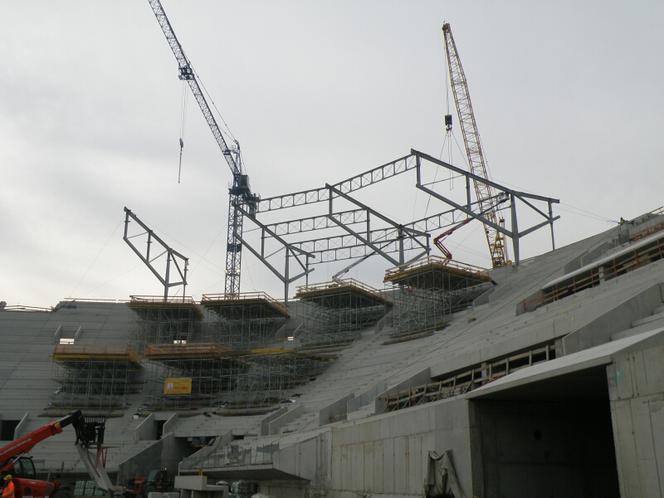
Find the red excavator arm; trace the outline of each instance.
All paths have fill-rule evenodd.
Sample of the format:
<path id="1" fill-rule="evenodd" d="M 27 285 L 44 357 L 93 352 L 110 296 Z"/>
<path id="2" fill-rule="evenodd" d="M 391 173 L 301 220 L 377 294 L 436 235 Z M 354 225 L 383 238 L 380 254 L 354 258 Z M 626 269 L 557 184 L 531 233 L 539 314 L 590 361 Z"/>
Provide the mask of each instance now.
<path id="1" fill-rule="evenodd" d="M 63 428 L 69 425 L 73 425 L 76 430 L 78 439 L 84 434 L 85 420 L 80 410 L 53 422 L 50 422 L 39 428 L 15 440 L 0 448 L 0 473 L 7 473 L 11 468 L 15 459 L 19 456 L 30 451 L 36 445 L 42 441 L 63 431 Z"/>
<path id="2" fill-rule="evenodd" d="M 444 256 L 445 264 L 452 259 L 452 254 L 441 241 L 458 229 L 464 226 L 474 219 L 469 216 L 467 219 L 455 225 L 441 234 L 434 238 L 434 243 L 443 254 Z"/>
<path id="3" fill-rule="evenodd" d="M 75 445 L 82 463 L 99 488 L 112 493 L 118 491 L 112 483 L 104 468 L 104 452 L 103 445 L 105 421 L 99 419 L 86 421 L 80 409 L 58 420 L 48 423 L 0 448 L 0 476 L 7 474 L 14 474 L 16 467 L 21 468 L 21 462 L 28 459 L 22 455 L 28 452 L 43 440 L 61 433 L 65 427 L 70 425 L 76 430 L 76 440 Z M 72 495 L 71 490 L 63 489 L 58 481 L 53 482 L 36 480 L 34 474 L 34 464 L 30 475 L 18 475 L 14 480 L 16 487 L 15 498 L 68 498 Z M 96 451 L 95 458 L 88 450 Z"/>
<path id="4" fill-rule="evenodd" d="M 474 219 L 469 216 L 464 220 L 435 237 L 433 241 L 435 246 L 443 253 L 446 265 L 452 258 L 452 254 L 443 243 L 443 240 L 458 229 L 464 226 Z M 489 210 L 497 210 L 498 206 L 506 201 L 507 197 L 498 196 L 496 202 L 483 211 L 478 214 L 483 215 Z"/>

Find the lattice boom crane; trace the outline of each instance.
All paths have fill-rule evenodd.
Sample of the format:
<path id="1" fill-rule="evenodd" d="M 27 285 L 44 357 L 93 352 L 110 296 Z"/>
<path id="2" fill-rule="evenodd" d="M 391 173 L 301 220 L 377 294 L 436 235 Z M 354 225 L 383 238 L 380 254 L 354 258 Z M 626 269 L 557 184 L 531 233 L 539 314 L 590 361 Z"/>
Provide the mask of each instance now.
<path id="1" fill-rule="evenodd" d="M 240 291 L 240 280 L 242 247 L 243 215 L 240 209 L 243 205 L 250 214 L 255 213 L 259 197 L 251 192 L 248 175 L 243 171 L 239 144 L 236 140 L 233 148 L 229 147 L 223 134 L 201 89 L 196 74 L 181 45 L 159 0 L 147 0 L 177 61 L 179 68 L 179 78 L 187 82 L 198 105 L 233 175 L 233 183 L 229 191 L 229 204 L 226 259 L 225 292 L 229 297 L 238 295 Z"/>
<path id="2" fill-rule="evenodd" d="M 449 23 L 444 23 L 443 32 L 451 86 L 462 131 L 465 148 L 471 173 L 483 178 L 489 179 L 479 133 L 473 110 L 466 78 L 457 50 Z M 474 181 L 474 188 L 479 206 L 487 219 L 496 225 L 502 224 L 497 208 L 497 199 L 490 184 Z M 493 267 L 501 267 L 509 263 L 504 236 L 499 230 L 485 224 L 484 229 L 490 252 Z"/>

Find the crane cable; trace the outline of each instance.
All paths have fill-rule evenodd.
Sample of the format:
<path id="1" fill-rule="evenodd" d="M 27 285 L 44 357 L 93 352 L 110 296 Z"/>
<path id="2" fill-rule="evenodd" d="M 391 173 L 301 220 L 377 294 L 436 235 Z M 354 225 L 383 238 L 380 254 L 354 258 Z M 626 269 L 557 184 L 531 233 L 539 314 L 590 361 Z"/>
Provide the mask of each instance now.
<path id="1" fill-rule="evenodd" d="M 220 132 L 222 132 L 229 139 L 236 143 L 239 142 L 233 134 L 229 126 L 223 117 L 214 100 L 208 91 L 202 79 L 197 71 L 192 67 L 192 69 L 195 75 L 197 80 L 200 84 L 202 90 L 211 104 L 217 115 L 220 119 L 225 129 L 225 130 L 220 128 Z"/>
<path id="2" fill-rule="evenodd" d="M 186 121 L 187 99 L 187 84 L 186 80 L 182 80 L 182 87 L 181 110 L 181 122 L 179 144 L 178 184 L 181 184 L 181 172 L 184 143 L 184 134 Z M 229 141 L 231 140 L 237 144 L 238 142 L 229 127 L 204 84 L 199 74 L 192 68 L 196 78 L 199 83 L 202 90 L 207 97 L 216 113 L 223 125 L 223 128 L 219 128 L 219 130 Z"/>
<path id="3" fill-rule="evenodd" d="M 181 114 L 181 122 L 179 144 L 179 155 L 178 178 L 178 184 L 182 183 L 181 182 L 181 175 L 182 161 L 184 142 L 185 121 L 186 115 L 187 94 L 187 90 L 186 85 L 183 79 L 182 84 Z"/>
<path id="4" fill-rule="evenodd" d="M 446 131 L 438 158 L 443 161 L 443 156 L 446 150 L 445 148 L 447 144 L 447 152 L 448 162 L 452 165 L 452 140 L 449 140 L 450 136 L 456 140 L 451 129 L 447 129 L 446 125 Z M 444 67 L 445 81 L 445 90 L 446 88 L 445 103 L 446 115 L 450 115 L 450 86 L 449 73 Z M 425 210 L 425 218 L 428 214 L 432 195 L 428 194 Z M 446 181 L 450 181 L 450 190 L 453 190 L 453 182 L 452 173 L 450 170 L 450 178 Z M 436 168 L 433 181 L 432 183 L 436 183 L 439 169 Z"/>

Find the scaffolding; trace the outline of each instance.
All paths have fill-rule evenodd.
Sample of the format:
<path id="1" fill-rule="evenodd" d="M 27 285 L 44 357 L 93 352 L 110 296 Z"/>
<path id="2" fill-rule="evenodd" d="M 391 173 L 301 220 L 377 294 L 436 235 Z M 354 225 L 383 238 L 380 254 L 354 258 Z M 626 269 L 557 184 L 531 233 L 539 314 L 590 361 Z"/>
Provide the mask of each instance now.
<path id="1" fill-rule="evenodd" d="M 232 295 L 222 294 L 203 294 L 200 304 L 207 310 L 207 318 L 212 327 L 207 336 L 237 351 L 246 351 L 253 348 L 271 345 L 275 342 L 277 332 L 286 322 L 289 317 L 288 309 L 282 304 L 263 292 L 253 292 Z"/>
<path id="2" fill-rule="evenodd" d="M 242 375 L 237 377 L 236 389 L 223 396 L 222 407 L 229 409 L 239 409 L 249 407 L 269 406 L 287 399 L 295 388 L 313 380 L 333 361 L 333 357 L 308 354 L 295 351 L 283 351 L 279 352 L 261 351 L 238 358 L 244 368 Z"/>
<path id="3" fill-rule="evenodd" d="M 147 392 L 147 403 L 150 408 L 157 410 L 174 410 L 193 409 L 201 407 L 212 407 L 219 403 L 220 394 L 234 389 L 234 380 L 241 374 L 241 366 L 234 358 L 221 356 L 212 351 L 206 355 L 199 350 L 195 352 L 183 351 L 177 356 L 158 355 L 151 356 L 146 348 L 146 366 L 150 382 Z"/>
<path id="4" fill-rule="evenodd" d="M 202 340 L 202 330 L 201 322 L 203 315 L 199 307 L 191 297 L 165 298 L 158 296 L 132 296 L 128 305 L 136 314 L 138 319 L 135 340 L 140 351 L 148 344 L 166 344 L 195 342 Z"/>
<path id="5" fill-rule="evenodd" d="M 334 281 L 299 287 L 295 296 L 299 301 L 291 305 L 303 322 L 297 337 L 304 348 L 314 348 L 322 346 L 341 346 L 349 344 L 358 337 L 361 330 L 376 324 L 393 304 L 381 291 L 353 279 L 340 279 Z"/>
<path id="6" fill-rule="evenodd" d="M 150 389 L 149 404 L 152 409 L 182 410 L 209 407 L 231 415 L 234 411 L 252 409 L 266 409 L 288 398 L 291 390 L 311 380 L 329 364 L 331 357 L 320 355 L 303 354 L 293 350 L 260 348 L 240 353 L 234 352 L 213 344 L 173 346 L 168 352 L 161 346 L 148 347 L 145 353 L 152 382 Z"/>
<path id="7" fill-rule="evenodd" d="M 52 356 L 56 370 L 54 377 L 59 386 L 51 397 L 51 408 L 83 408 L 107 412 L 126 408 L 128 395 L 138 393 L 142 388 L 142 370 L 139 357 L 135 350 L 126 345 L 83 346 L 72 344 L 57 344 Z"/>
<path id="8" fill-rule="evenodd" d="M 469 307 L 477 297 L 491 288 L 492 282 L 488 272 L 480 268 L 434 256 L 430 256 L 406 267 L 398 267 L 387 269 L 384 280 L 387 285 L 387 293 L 392 296 L 394 307 L 391 315 L 392 319 L 393 331 L 387 342 L 396 342 L 413 339 L 429 335 L 447 325 L 450 315 Z"/>

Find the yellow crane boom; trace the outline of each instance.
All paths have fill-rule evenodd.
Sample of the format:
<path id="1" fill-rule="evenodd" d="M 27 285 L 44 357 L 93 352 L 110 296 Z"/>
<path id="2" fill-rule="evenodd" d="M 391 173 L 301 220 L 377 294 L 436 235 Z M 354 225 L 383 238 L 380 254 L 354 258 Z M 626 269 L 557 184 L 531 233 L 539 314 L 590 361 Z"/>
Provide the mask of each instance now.
<path id="1" fill-rule="evenodd" d="M 473 110 L 466 78 L 455 43 L 449 23 L 445 23 L 442 28 L 443 32 L 451 87 L 463 136 L 466 153 L 471 173 L 485 179 L 489 179 L 479 133 Z M 488 220 L 496 225 L 502 225 L 505 221 L 500 219 L 496 204 L 497 199 L 490 184 L 474 181 L 474 188 L 480 210 Z M 510 264 L 503 234 L 495 228 L 485 224 L 484 229 L 489 248 L 493 268 Z"/>

